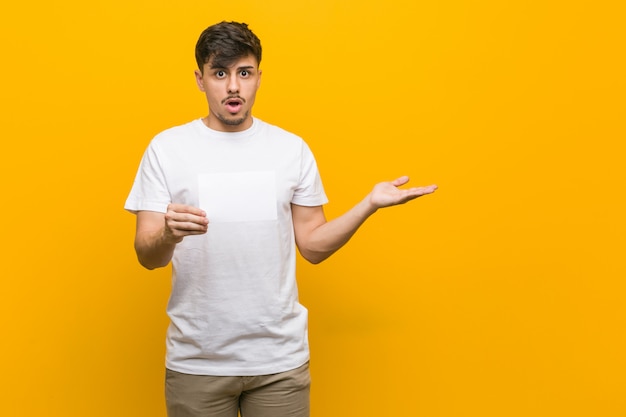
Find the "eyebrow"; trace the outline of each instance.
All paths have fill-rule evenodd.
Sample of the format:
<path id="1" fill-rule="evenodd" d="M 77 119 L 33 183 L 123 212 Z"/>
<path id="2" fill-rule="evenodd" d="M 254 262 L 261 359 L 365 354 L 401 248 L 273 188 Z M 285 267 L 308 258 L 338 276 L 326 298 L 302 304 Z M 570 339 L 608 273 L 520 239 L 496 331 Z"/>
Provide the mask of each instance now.
<path id="1" fill-rule="evenodd" d="M 236 70 L 248 70 L 255 69 L 255 67 L 251 65 L 247 65 L 245 66 L 241 66 L 236 68 Z M 228 70 L 229 68 L 218 66 L 212 66 L 209 68 L 213 69 Z"/>

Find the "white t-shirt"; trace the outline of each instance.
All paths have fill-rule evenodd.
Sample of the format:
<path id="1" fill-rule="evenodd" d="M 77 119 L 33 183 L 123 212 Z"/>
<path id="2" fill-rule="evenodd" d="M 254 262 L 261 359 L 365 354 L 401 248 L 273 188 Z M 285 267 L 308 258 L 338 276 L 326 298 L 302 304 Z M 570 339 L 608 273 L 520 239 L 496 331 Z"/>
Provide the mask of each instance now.
<path id="1" fill-rule="evenodd" d="M 165 212 L 169 202 L 191 205 L 205 209 L 209 222 L 208 232 L 203 235 L 186 237 L 176 247 L 172 261 L 173 269 L 172 290 L 167 310 L 170 320 L 167 336 L 167 367 L 175 371 L 192 374 L 249 376 L 277 373 L 296 368 L 308 360 L 307 310 L 299 303 L 295 272 L 296 251 L 290 203 L 306 206 L 320 206 L 327 201 L 314 158 L 306 143 L 295 135 L 255 118 L 251 127 L 243 132 L 229 133 L 209 130 L 200 119 L 162 132 L 153 139 L 144 155 L 125 208 L 131 212 L 146 211 Z"/>

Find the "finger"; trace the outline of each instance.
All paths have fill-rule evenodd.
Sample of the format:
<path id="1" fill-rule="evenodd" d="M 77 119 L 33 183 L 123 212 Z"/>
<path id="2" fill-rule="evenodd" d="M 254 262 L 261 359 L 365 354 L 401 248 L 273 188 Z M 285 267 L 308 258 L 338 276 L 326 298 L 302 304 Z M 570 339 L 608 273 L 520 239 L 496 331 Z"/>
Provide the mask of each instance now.
<path id="1" fill-rule="evenodd" d="M 183 232 L 189 234 L 199 234 L 203 233 L 207 231 L 207 224 L 200 224 L 193 222 L 178 222 L 172 221 L 174 222 L 168 222 L 168 226 L 172 231 L 176 231 Z"/>
<path id="2" fill-rule="evenodd" d="M 201 235 L 207 233 L 207 229 L 206 227 L 199 229 L 194 229 L 194 227 L 198 227 L 198 225 L 190 224 L 185 225 L 191 229 L 189 229 L 184 227 L 184 224 L 179 223 L 178 226 L 183 226 L 183 228 L 174 228 L 166 227 L 166 233 L 167 233 L 179 241 L 183 239 L 184 237 L 192 235 Z"/>
<path id="3" fill-rule="evenodd" d="M 206 213 L 200 208 L 188 205 L 172 203 L 168 205 L 167 210 L 168 212 L 172 211 L 178 213 L 187 213 L 202 217 L 206 217 Z"/>
<path id="4" fill-rule="evenodd" d="M 431 185 L 427 186 L 419 187 L 412 188 L 409 190 L 411 194 L 418 196 L 429 194 L 430 194 L 437 190 L 437 185 Z"/>
<path id="5" fill-rule="evenodd" d="M 180 221 L 172 219 L 166 219 L 166 229 L 173 235 L 177 237 L 183 237 L 187 235 L 194 235 L 203 234 L 208 231 L 208 221 L 203 222 L 189 221 Z"/>
<path id="6" fill-rule="evenodd" d="M 179 212 L 171 210 L 164 215 L 168 224 L 171 228 L 182 228 L 176 225 L 177 224 L 189 223 L 205 227 L 208 223 L 208 219 L 203 211 L 201 211 L 200 215 L 195 214 L 186 212 Z M 183 227 L 184 229 L 187 227 Z"/>

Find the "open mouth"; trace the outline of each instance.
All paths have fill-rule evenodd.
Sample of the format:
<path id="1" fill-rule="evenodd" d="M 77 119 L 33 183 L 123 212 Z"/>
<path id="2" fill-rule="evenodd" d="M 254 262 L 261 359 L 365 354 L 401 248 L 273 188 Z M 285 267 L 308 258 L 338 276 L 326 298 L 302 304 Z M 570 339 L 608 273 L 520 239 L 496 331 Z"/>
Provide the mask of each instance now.
<path id="1" fill-rule="evenodd" d="M 236 113 L 240 111 L 243 104 L 243 100 L 239 98 L 229 98 L 224 101 L 224 104 L 228 111 L 232 113 Z"/>

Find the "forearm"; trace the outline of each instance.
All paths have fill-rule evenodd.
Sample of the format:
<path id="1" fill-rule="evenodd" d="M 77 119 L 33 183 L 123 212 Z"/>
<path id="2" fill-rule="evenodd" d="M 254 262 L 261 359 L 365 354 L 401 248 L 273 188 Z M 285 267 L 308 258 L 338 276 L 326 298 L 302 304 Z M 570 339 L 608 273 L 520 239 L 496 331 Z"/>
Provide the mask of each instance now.
<path id="1" fill-rule="evenodd" d="M 377 209 L 370 201 L 370 194 L 367 197 L 357 204 L 351 209 L 342 215 L 317 227 L 311 231 L 305 244 L 300 245 L 299 249 L 302 255 L 310 262 L 316 264 L 322 262 L 347 243 L 360 227 Z"/>
<path id="2" fill-rule="evenodd" d="M 138 233 L 135 239 L 135 250 L 140 264 L 146 268 L 151 270 L 157 268 L 166 266 L 171 261 L 177 242 L 164 234 L 163 230 L 157 231 Z"/>

